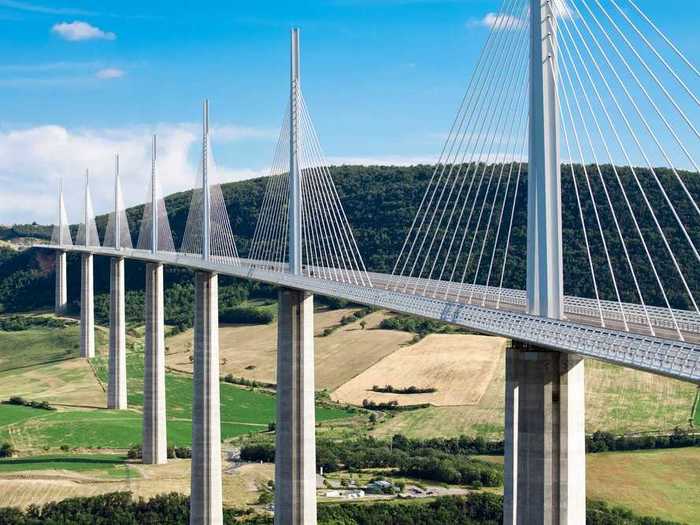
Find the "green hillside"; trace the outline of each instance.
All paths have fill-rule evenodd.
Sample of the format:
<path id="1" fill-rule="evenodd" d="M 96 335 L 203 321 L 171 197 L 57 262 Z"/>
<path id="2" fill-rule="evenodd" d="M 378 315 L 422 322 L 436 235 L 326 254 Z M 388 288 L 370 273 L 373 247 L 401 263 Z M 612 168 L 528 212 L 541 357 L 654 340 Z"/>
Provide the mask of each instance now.
<path id="1" fill-rule="evenodd" d="M 330 168 L 334 181 L 368 269 L 378 271 L 391 271 L 433 170 L 431 165 L 408 167 L 372 166 L 342 166 Z M 0 257 L 0 308 L 13 311 L 52 305 L 51 262 L 46 253 L 30 251 Z M 571 175 L 565 170 L 562 176 L 564 220 L 563 228 L 566 293 L 593 298 L 593 288 L 576 206 Z M 669 257 L 663 256 L 665 248 L 633 178 L 631 169 L 618 168 L 622 181 L 663 281 L 671 303 L 679 308 L 689 308 L 690 304 Z M 240 252 L 246 256 L 254 232 L 258 211 L 263 198 L 266 180 L 262 178 L 223 185 L 223 192 Z M 694 264 L 694 258 L 649 170 L 637 169 L 636 174 L 645 190 L 692 290 L 700 290 L 700 265 Z M 525 278 L 527 173 L 523 174 L 520 184 L 504 286 L 523 288 Z M 591 177 L 592 190 L 598 201 L 598 209 L 623 300 L 637 302 L 631 275 L 627 268 L 612 216 L 606 209 L 602 186 L 597 178 Z M 622 206 L 616 212 L 647 303 L 663 305 L 663 299 L 629 215 Z M 665 169 L 657 169 L 656 174 L 664 186 L 695 243 L 700 245 L 700 221 L 672 173 Z M 167 197 L 166 204 L 177 246 L 184 231 L 191 192 L 181 192 Z M 605 270 L 604 252 L 599 237 L 588 232 L 602 298 L 614 299 L 612 283 Z M 108 291 L 107 259 L 96 258 L 95 286 L 98 293 Z M 144 286 L 140 263 L 130 262 L 126 272 L 128 289 L 139 290 Z M 611 200 L 622 203 L 623 199 L 610 166 L 602 166 Z M 700 200 L 700 176 L 682 172 L 681 176 L 696 201 Z M 170 268 L 165 282 L 190 284 L 190 274 L 185 270 Z M 127 211 L 133 238 L 137 238 L 142 212 L 142 205 Z M 77 264 L 69 264 L 69 297 L 74 300 L 78 294 Z M 594 210 L 589 198 L 583 198 L 584 215 L 592 218 Z M 98 230 L 103 234 L 107 215 L 97 217 Z M 503 260 L 501 246 L 496 251 L 496 262 Z M 583 180 L 583 167 L 576 166 L 578 176 Z M 34 235 L 38 227 L 24 227 Z M 489 213 L 489 199 L 483 213 Z M 591 220 L 589 230 L 595 226 Z M 254 285 L 244 284 L 247 289 Z"/>

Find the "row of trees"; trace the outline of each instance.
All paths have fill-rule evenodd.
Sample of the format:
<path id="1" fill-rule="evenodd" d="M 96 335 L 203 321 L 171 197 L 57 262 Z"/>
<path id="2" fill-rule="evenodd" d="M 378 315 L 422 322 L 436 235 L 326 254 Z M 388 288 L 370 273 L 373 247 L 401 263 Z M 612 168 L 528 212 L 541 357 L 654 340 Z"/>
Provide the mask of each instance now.
<path id="1" fill-rule="evenodd" d="M 166 454 L 167 454 L 167 458 L 172 459 L 176 458 L 185 459 L 190 459 L 192 456 L 192 451 L 190 447 L 180 447 L 168 446 Z M 133 445 L 128 451 L 126 456 L 130 459 L 142 459 L 143 455 L 142 446 L 140 445 Z"/>
<path id="2" fill-rule="evenodd" d="M 189 523 L 189 497 L 175 493 L 159 495 L 149 500 L 134 499 L 128 491 L 88 497 L 72 498 L 57 502 L 30 506 L 25 510 L 13 508 L 0 508 L 0 523 L 7 525 L 184 525 Z M 464 497 L 444 497 L 426 501 L 414 501 L 402 504 L 377 502 L 371 505 L 362 505 L 354 503 L 323 504 L 318 506 L 318 521 L 320 525 L 501 525 L 503 500 L 499 495 L 476 492 Z M 608 506 L 604 503 L 588 501 L 586 525 L 681 525 L 674 522 L 654 518 L 640 517 L 625 509 Z M 223 524 L 272 525 L 274 519 L 268 515 L 260 515 L 249 509 L 245 510 L 224 508 Z"/>
<path id="3" fill-rule="evenodd" d="M 433 393 L 437 392 L 437 388 L 433 387 L 417 387 L 413 385 L 406 387 L 395 387 L 392 385 L 388 384 L 382 387 L 374 384 L 371 390 L 375 392 L 382 393 L 386 393 L 405 394 L 409 395 L 414 394 Z"/>
<path id="4" fill-rule="evenodd" d="M 0 318 L 0 331 L 23 331 L 35 327 L 64 328 L 68 322 L 64 320 L 46 316 L 34 316 L 13 315 Z"/>
<path id="5" fill-rule="evenodd" d="M 700 434 L 690 433 L 687 429 L 683 429 L 676 427 L 670 435 L 665 434 L 634 436 L 617 436 L 609 432 L 598 431 L 586 437 L 586 451 L 590 453 L 613 451 L 677 448 L 683 447 L 700 446 Z"/>
<path id="6" fill-rule="evenodd" d="M 465 329 L 461 328 L 442 322 L 403 314 L 381 320 L 379 327 L 383 329 L 404 331 L 416 334 L 413 342 L 416 342 L 430 334 L 437 333 L 445 334 L 446 333 L 470 333 Z"/>
<path id="7" fill-rule="evenodd" d="M 318 440 L 316 454 L 317 468 L 323 468 L 325 472 L 332 472 L 344 469 L 352 471 L 374 468 L 390 468 L 395 470 L 396 474 L 451 484 L 466 484 L 480 486 L 499 486 L 502 482 L 501 467 L 474 459 L 464 454 L 450 454 L 438 449 L 424 447 L 410 451 L 394 448 L 388 443 L 369 438 L 365 438 L 352 441 L 336 442 L 325 440 Z M 275 448 L 273 444 L 264 442 L 245 445 L 241 450 L 241 460 L 256 462 L 274 462 Z"/>
<path id="8" fill-rule="evenodd" d="M 41 401 L 27 400 L 19 396 L 12 396 L 7 400 L 5 400 L 0 403 L 4 404 L 21 406 L 52 411 L 56 411 L 56 408 L 52 406 L 46 401 Z"/>
<path id="9" fill-rule="evenodd" d="M 317 466 L 328 472 L 344 468 L 348 470 L 381 467 L 396 467 L 407 457 L 466 457 L 476 455 L 504 455 L 504 442 L 500 440 L 489 441 L 480 436 L 472 437 L 463 435 L 455 438 L 412 439 L 400 434 L 395 434 L 389 442 L 371 437 L 339 443 L 321 439 L 317 443 Z M 617 436 L 607 432 L 598 431 L 586 437 L 586 451 L 590 453 L 613 451 L 700 446 L 700 434 L 695 434 L 677 427 L 671 434 L 636 436 Z M 258 462 L 274 462 L 274 445 L 266 441 L 248 443 L 242 447 L 241 457 L 245 461 Z"/>

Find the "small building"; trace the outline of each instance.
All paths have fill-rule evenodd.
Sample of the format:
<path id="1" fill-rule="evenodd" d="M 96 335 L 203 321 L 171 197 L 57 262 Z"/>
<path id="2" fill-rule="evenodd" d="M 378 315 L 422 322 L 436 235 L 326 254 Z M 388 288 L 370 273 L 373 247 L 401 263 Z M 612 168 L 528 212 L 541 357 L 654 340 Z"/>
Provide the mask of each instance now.
<path id="1" fill-rule="evenodd" d="M 368 483 L 365 489 L 368 494 L 384 494 L 391 491 L 393 488 L 393 484 L 387 481 L 383 480 L 376 480 Z"/>
<path id="2" fill-rule="evenodd" d="M 358 490 L 351 490 L 346 492 L 344 496 L 347 499 L 357 499 L 362 498 L 365 496 L 365 492 L 360 489 L 356 489 Z"/>

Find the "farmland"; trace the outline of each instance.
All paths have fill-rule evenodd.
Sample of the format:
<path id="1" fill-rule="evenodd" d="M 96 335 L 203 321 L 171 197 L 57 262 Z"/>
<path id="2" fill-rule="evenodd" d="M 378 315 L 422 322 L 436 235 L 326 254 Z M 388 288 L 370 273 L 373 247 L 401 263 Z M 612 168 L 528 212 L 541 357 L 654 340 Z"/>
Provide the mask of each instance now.
<path id="1" fill-rule="evenodd" d="M 78 325 L 68 320 L 63 328 L 34 327 L 18 332 L 0 332 L 0 400 L 17 394 L 27 399 L 49 402 L 57 411 L 0 404 L 0 442 L 9 442 L 21 452 L 18 458 L 0 461 L 0 505 L 26 505 L 77 496 L 128 490 L 147 498 L 165 491 L 189 492 L 189 460 L 176 459 L 163 466 L 149 466 L 125 458 L 125 450 L 141 440 L 143 393 L 143 347 L 141 326 L 130 327 L 127 340 L 128 410 L 106 411 L 107 330 L 97 327 L 97 356 L 89 361 L 77 357 Z M 382 401 L 395 399 L 402 404 L 429 403 L 429 407 L 399 412 L 377 412 L 376 422 L 368 423 L 368 413 L 327 404 L 317 407 L 318 435 L 328 439 L 345 440 L 368 434 L 383 438 L 399 433 L 416 438 L 468 435 L 498 439 L 502 437 L 505 340 L 466 334 L 431 334 L 416 342 L 412 333 L 379 328 L 388 312 L 371 312 L 360 320 L 342 321 L 357 310 L 348 308 L 337 310 L 320 309 L 315 318 L 316 386 L 337 401 L 358 404 L 364 399 Z M 626 506 L 640 513 L 692 522 L 698 467 L 697 449 L 597 454 L 588 456 L 588 496 Z M 589 360 L 587 364 L 587 430 L 605 429 L 613 432 L 666 430 L 688 425 L 696 391 L 693 385 Z M 221 327 L 221 373 L 272 383 L 275 379 L 276 323 L 265 325 L 230 325 Z M 168 443 L 187 447 L 191 441 L 192 380 L 191 376 L 192 332 L 188 331 L 166 338 Z M 225 459 L 244 435 L 266 432 L 276 416 L 273 390 L 245 388 L 221 382 L 221 425 Z M 239 466 L 224 460 L 224 503 L 235 507 L 255 503 L 261 487 L 273 478 L 273 465 L 250 464 Z M 372 392 L 374 386 L 435 388 L 434 392 L 412 395 Z"/>
<path id="2" fill-rule="evenodd" d="M 62 447 L 87 449 L 106 448 L 127 448 L 141 441 L 143 394 L 143 352 L 139 342 L 129 337 L 127 360 L 129 410 L 105 411 L 105 386 L 107 365 L 104 329 L 97 329 L 98 356 L 90 362 L 77 358 L 74 344 L 77 339 L 76 325 L 71 324 L 64 328 L 38 328 L 17 332 L 0 332 L 0 356 L 6 364 L 20 346 L 23 356 L 20 367 L 6 367 L 0 373 L 0 398 L 5 399 L 16 394 L 27 399 L 47 401 L 60 410 L 52 411 L 0 404 L 0 439 L 8 440 L 18 449 L 26 451 Z M 245 389 L 221 383 L 221 406 L 222 438 L 227 439 L 247 433 L 265 431 L 275 419 L 275 397 L 270 393 Z M 191 441 L 192 378 L 188 374 L 169 372 L 166 376 L 168 435 L 168 443 L 186 447 Z M 321 421 L 347 417 L 348 413 L 342 409 L 319 407 L 317 417 Z"/>

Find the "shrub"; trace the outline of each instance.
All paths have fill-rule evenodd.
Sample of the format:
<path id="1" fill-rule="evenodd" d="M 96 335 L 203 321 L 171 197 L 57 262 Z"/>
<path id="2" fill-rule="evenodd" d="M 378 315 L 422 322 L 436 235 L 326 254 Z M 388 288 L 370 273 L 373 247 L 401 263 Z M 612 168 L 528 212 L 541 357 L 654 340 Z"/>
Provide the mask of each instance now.
<path id="1" fill-rule="evenodd" d="M 142 449 L 141 445 L 134 445 L 128 450 L 127 455 L 128 459 L 142 459 L 143 455 L 142 453 Z"/>
<path id="2" fill-rule="evenodd" d="M 236 306 L 238 307 L 225 308 L 219 312 L 219 321 L 223 323 L 236 324 L 270 324 L 274 319 L 273 313 L 268 310 L 264 310 L 259 308 L 246 306 Z"/>
<path id="3" fill-rule="evenodd" d="M 232 374 L 227 374 L 223 379 L 223 381 L 231 384 L 235 384 L 245 386 L 256 388 L 271 388 L 273 389 L 277 387 L 274 383 L 260 382 L 256 380 L 233 376 Z"/>
<path id="4" fill-rule="evenodd" d="M 380 393 L 411 394 L 436 393 L 437 389 L 433 387 L 417 387 L 413 385 L 406 387 L 394 387 L 391 385 L 387 385 L 382 387 L 375 385 L 372 387 L 372 391 Z"/>
<path id="5" fill-rule="evenodd" d="M 17 452 L 16 450 L 11 443 L 3 443 L 0 447 L 0 458 L 4 458 L 13 457 Z"/>
<path id="6" fill-rule="evenodd" d="M 191 459 L 192 455 L 192 451 L 191 448 L 187 447 L 175 447 L 174 451 L 175 457 L 182 459 Z"/>
<path id="7" fill-rule="evenodd" d="M 274 445 L 267 443 L 259 443 L 257 444 L 249 444 L 242 447 L 240 456 L 242 461 L 257 462 L 263 462 L 270 463 L 274 462 L 275 454 L 275 449 Z"/>
<path id="8" fill-rule="evenodd" d="M 57 409 L 51 406 L 47 401 L 32 401 L 26 400 L 19 396 L 12 396 L 7 400 L 1 403 L 6 404 L 21 406 L 25 406 L 27 407 L 53 411 Z"/>

